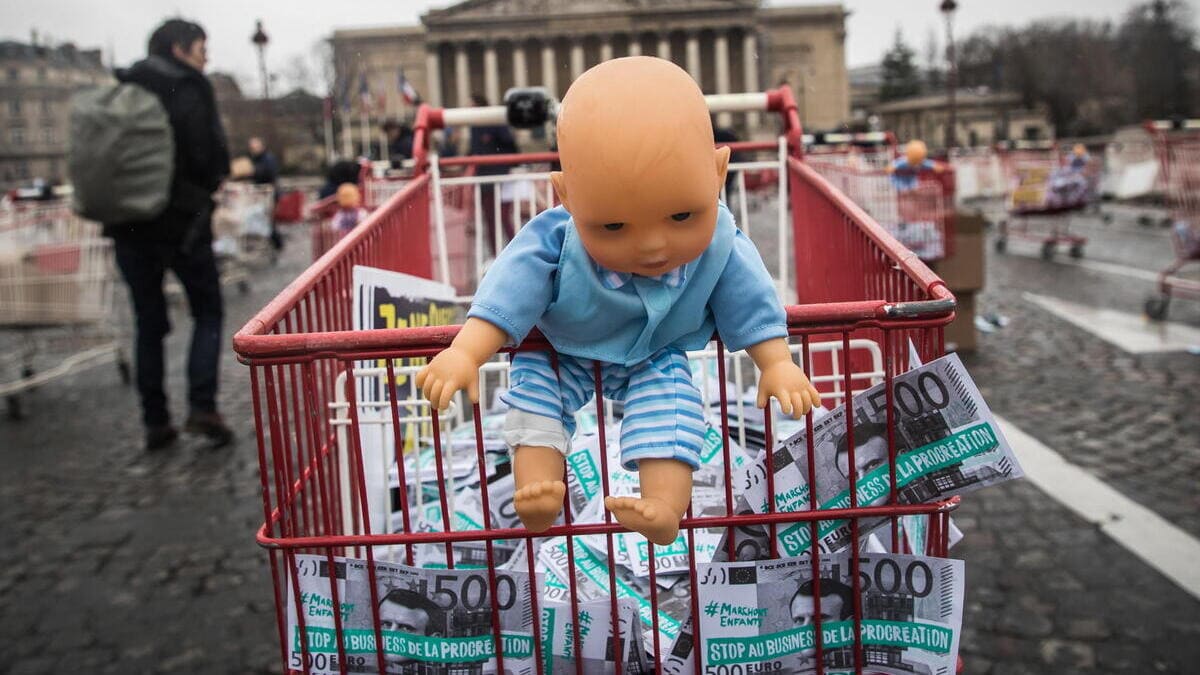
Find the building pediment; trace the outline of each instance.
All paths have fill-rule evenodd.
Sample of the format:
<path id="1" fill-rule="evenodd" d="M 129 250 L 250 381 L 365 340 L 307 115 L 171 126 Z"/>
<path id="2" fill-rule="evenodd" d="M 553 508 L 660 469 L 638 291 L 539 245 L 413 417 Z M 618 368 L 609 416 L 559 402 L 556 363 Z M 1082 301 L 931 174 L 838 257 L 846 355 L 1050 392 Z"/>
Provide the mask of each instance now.
<path id="1" fill-rule="evenodd" d="M 520 17 L 558 17 L 576 15 L 621 14 L 667 11 L 727 11 L 733 9 L 755 9 L 760 5 L 759 0 L 466 0 L 444 9 L 430 11 L 421 18 L 427 26 L 434 26 Z"/>

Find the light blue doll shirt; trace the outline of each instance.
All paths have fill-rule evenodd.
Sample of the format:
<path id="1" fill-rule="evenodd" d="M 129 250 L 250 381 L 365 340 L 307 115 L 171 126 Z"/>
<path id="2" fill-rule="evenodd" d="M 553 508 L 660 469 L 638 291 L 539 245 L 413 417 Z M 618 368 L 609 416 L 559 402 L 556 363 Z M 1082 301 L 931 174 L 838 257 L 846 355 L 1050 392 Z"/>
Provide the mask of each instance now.
<path id="1" fill-rule="evenodd" d="M 508 333 L 509 346 L 519 344 L 535 325 L 559 353 L 610 363 L 631 365 L 641 362 L 667 346 L 689 351 L 703 348 L 717 331 L 730 352 L 787 335 L 786 317 L 768 273 L 753 243 L 736 228 L 731 212 L 721 202 L 712 243 L 698 258 L 657 278 L 612 272 L 599 267 L 584 250 L 569 213 L 561 206 L 545 210 L 527 223 L 496 259 L 481 282 L 467 316 L 488 321 Z"/>

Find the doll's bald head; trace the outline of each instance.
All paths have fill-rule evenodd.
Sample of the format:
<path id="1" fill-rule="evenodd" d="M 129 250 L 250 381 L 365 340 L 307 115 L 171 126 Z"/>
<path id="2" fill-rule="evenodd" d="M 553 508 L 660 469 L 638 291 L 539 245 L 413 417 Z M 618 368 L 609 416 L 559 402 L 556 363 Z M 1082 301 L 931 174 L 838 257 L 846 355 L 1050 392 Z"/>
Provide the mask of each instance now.
<path id="1" fill-rule="evenodd" d="M 627 57 L 604 62 L 583 73 L 570 87 L 559 109 L 557 135 L 562 171 L 551 176 L 561 202 L 572 215 L 586 250 L 602 265 L 610 269 L 649 275 L 661 266 L 660 274 L 698 257 L 711 240 L 716 218 L 716 207 L 728 162 L 728 148 L 715 150 L 710 115 L 701 90 L 686 72 L 669 61 L 651 57 Z"/>
<path id="2" fill-rule="evenodd" d="M 674 155 L 713 155 L 713 133 L 709 112 L 700 89 L 692 78 L 678 66 L 663 59 L 639 56 L 610 60 L 588 70 L 571 85 L 560 107 L 557 130 L 558 145 L 564 170 L 633 172 L 652 167 Z"/>

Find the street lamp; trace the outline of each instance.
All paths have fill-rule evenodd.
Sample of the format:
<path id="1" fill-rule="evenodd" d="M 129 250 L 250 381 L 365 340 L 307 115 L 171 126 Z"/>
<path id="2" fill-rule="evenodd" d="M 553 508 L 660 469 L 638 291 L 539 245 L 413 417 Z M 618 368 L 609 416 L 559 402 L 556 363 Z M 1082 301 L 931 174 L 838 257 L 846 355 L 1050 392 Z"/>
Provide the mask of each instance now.
<path id="1" fill-rule="evenodd" d="M 271 122 L 272 118 L 272 106 L 270 96 L 270 82 L 265 57 L 265 50 L 270 38 L 265 33 L 261 19 L 256 21 L 256 29 L 251 39 L 257 50 L 259 63 L 262 92 L 261 111 L 261 129 L 260 133 L 268 146 L 274 148 L 275 144 L 274 126 Z"/>
<path id="2" fill-rule="evenodd" d="M 265 49 L 269 41 L 269 39 L 263 28 L 262 21 L 257 19 L 256 24 L 256 30 L 251 39 L 252 43 L 256 46 L 259 61 L 261 82 L 262 82 L 262 96 L 264 100 L 269 99 L 269 81 L 265 57 Z"/>
<path id="3" fill-rule="evenodd" d="M 947 38 L 947 54 L 948 62 L 947 85 L 949 115 L 948 126 L 945 140 L 948 150 L 956 147 L 956 123 L 957 113 L 956 106 L 957 70 L 954 39 L 953 34 L 953 17 L 958 5 L 957 0 L 942 0 L 939 9 L 945 17 Z"/>

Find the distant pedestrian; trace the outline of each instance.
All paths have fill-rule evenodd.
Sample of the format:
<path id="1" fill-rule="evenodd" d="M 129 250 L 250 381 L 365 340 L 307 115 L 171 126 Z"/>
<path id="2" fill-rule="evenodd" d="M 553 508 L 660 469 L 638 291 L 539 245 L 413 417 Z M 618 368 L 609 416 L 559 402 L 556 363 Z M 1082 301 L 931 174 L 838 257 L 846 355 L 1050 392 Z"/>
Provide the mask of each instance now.
<path id="1" fill-rule="evenodd" d="M 215 447 L 230 443 L 233 434 L 217 411 L 218 368 L 223 325 L 223 304 L 218 271 L 212 248 L 213 195 L 229 171 L 229 156 L 211 85 L 202 73 L 207 61 L 206 34 L 199 24 L 172 18 L 156 29 L 149 39 L 148 57 L 115 74 L 120 82 L 137 84 L 157 96 L 168 116 L 174 142 L 174 167 L 168 205 L 157 217 L 141 222 L 111 222 L 104 225 L 104 233 L 114 239 L 117 264 L 129 289 L 136 318 L 136 379 L 142 405 L 146 448 L 151 451 L 171 445 L 179 434 L 171 422 L 164 385 L 165 374 L 164 339 L 171 327 L 163 285 L 166 270 L 171 269 L 184 287 L 194 324 L 187 368 L 189 414 L 183 430 L 207 437 Z M 86 137 L 73 140 L 86 144 Z"/>
<path id="2" fill-rule="evenodd" d="M 273 200 L 270 216 L 270 238 L 273 248 L 277 251 L 282 249 L 283 242 L 274 217 L 274 204 L 278 202 L 279 196 L 279 163 L 275 156 L 266 146 L 262 138 L 255 136 L 248 139 L 248 153 L 253 166 L 252 182 L 257 185 L 268 185 L 272 187 Z"/>
<path id="3" fill-rule="evenodd" d="M 325 177 L 325 183 L 318 191 L 318 199 L 323 199 L 335 195 L 341 185 L 347 183 L 358 183 L 362 167 L 359 163 L 351 160 L 340 160 L 331 164 L 327 169 Z"/>
<path id="4" fill-rule="evenodd" d="M 387 148 L 388 158 L 393 168 L 400 168 L 405 160 L 413 158 L 414 131 L 410 126 L 394 120 L 388 120 L 382 126 L 387 142 Z"/>

